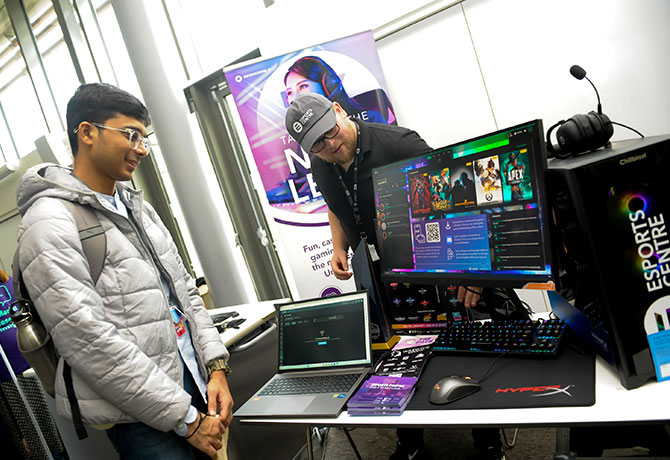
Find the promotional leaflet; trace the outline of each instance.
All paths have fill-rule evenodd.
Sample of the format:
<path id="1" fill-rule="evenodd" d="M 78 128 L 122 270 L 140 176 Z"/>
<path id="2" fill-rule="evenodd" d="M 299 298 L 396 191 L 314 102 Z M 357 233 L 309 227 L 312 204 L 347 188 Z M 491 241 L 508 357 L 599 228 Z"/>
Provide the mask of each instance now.
<path id="1" fill-rule="evenodd" d="M 381 375 L 401 377 L 414 377 L 418 378 L 430 355 L 431 351 L 431 345 L 425 345 L 409 348 L 393 349 L 389 357 L 384 360 L 376 372 L 376 375 Z"/>
<path id="2" fill-rule="evenodd" d="M 418 379 L 411 377 L 394 377 L 373 375 L 364 383 L 354 396 L 351 397 L 347 404 L 348 410 L 358 410 L 360 415 L 371 415 L 380 414 L 383 412 L 393 411 L 399 413 L 403 411 L 414 392 L 414 387 Z"/>
<path id="3" fill-rule="evenodd" d="M 348 407 L 347 411 L 349 415 L 362 415 L 366 416 L 375 415 L 401 415 L 411 400 L 411 399 L 415 392 L 415 388 L 412 388 L 411 391 L 404 400 L 404 402 L 399 406 L 386 406 L 378 407 L 380 406 L 358 407 Z"/>

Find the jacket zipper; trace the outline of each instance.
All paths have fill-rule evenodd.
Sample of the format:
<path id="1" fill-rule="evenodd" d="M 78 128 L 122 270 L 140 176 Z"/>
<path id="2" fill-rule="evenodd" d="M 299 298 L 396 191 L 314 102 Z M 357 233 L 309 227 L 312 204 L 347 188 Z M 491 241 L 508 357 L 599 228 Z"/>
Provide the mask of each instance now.
<path id="1" fill-rule="evenodd" d="M 188 312 L 186 312 L 176 292 L 176 289 L 172 279 L 158 257 L 147 235 L 142 221 L 143 211 L 143 201 L 140 200 L 139 221 L 137 221 L 137 217 L 131 212 L 133 219 L 129 219 L 135 228 L 142 244 L 149 253 L 153 262 L 153 265 L 159 277 L 159 282 L 162 275 L 168 282 L 171 293 L 174 293 L 174 299 L 180 311 L 184 316 L 188 324 L 190 334 L 192 339 L 194 350 L 196 350 L 196 343 L 198 343 L 198 338 L 197 334 L 192 326 L 195 322 Z M 197 351 L 194 353 L 201 375 L 207 376 L 206 370 Z M 161 287 L 161 288 L 169 310 L 169 299 Z"/>

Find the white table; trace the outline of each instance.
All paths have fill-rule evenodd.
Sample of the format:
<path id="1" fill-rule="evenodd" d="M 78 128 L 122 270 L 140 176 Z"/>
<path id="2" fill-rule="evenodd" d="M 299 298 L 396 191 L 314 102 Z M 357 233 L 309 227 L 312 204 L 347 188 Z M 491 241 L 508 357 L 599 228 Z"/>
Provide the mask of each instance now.
<path id="1" fill-rule="evenodd" d="M 309 459 L 312 459 L 311 438 L 311 427 L 382 427 L 386 428 L 405 427 L 423 428 L 428 427 L 566 427 L 579 425 L 632 424 L 662 422 L 670 420 L 670 381 L 658 382 L 649 382 L 638 388 L 628 391 L 621 385 L 616 371 L 599 356 L 596 359 L 596 403 L 591 406 L 567 407 L 549 407 L 506 409 L 448 409 L 447 405 L 444 410 L 407 410 L 400 416 L 350 416 L 345 410 L 336 418 L 296 418 L 240 419 L 240 423 L 282 425 L 306 426 Z"/>
<path id="2" fill-rule="evenodd" d="M 250 332 L 264 323 L 269 319 L 276 316 L 275 304 L 289 301 L 291 299 L 279 299 L 274 300 L 216 308 L 207 310 L 211 317 L 216 314 L 235 311 L 239 313 L 239 316 L 225 320 L 228 321 L 234 319 L 242 318 L 247 319 L 236 328 L 227 329 L 219 334 L 226 347 L 230 347 Z"/>
<path id="3" fill-rule="evenodd" d="M 617 373 L 602 358 L 596 357 L 596 403 L 592 406 L 568 407 L 549 407 L 506 409 L 407 410 L 400 416 L 349 416 L 345 410 L 336 418 L 241 419 L 241 423 L 286 424 L 317 426 L 378 427 L 474 427 L 561 426 L 580 424 L 631 423 L 657 422 L 670 420 L 670 381 L 658 382 L 651 382 L 632 390 L 627 390 L 620 384 Z"/>

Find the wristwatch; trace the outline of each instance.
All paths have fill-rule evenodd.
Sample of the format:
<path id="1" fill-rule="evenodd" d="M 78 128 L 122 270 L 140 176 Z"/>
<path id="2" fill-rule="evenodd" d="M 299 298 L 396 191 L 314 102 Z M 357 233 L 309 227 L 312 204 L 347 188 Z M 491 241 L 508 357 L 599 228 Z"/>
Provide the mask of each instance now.
<path id="1" fill-rule="evenodd" d="M 196 408 L 191 405 L 187 414 L 183 422 L 182 422 L 175 428 L 173 430 L 176 434 L 183 437 L 186 436 L 188 429 L 187 425 L 196 421 L 198 417 L 198 412 Z"/>
<path id="2" fill-rule="evenodd" d="M 216 371 L 223 370 L 226 376 L 230 375 L 232 371 L 224 359 L 215 359 L 207 366 L 208 374 L 210 375 Z"/>

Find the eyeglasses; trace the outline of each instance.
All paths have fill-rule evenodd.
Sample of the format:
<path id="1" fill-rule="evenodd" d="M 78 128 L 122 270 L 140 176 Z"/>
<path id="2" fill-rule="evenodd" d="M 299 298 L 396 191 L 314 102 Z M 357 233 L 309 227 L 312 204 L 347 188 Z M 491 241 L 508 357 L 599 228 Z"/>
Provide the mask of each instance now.
<path id="1" fill-rule="evenodd" d="M 126 133 L 130 148 L 136 150 L 142 144 L 143 149 L 148 152 L 151 146 L 151 142 L 147 136 L 143 136 L 137 131 L 133 129 L 129 128 L 118 128 L 92 122 L 91 124 L 99 128 L 104 129 L 108 129 L 122 132 Z M 78 128 L 75 128 L 73 132 L 76 134 L 78 132 Z"/>
<path id="2" fill-rule="evenodd" d="M 337 136 L 340 130 L 339 124 L 336 123 L 336 125 L 328 131 L 315 142 L 312 147 L 310 151 L 312 153 L 319 153 L 325 146 L 325 139 L 332 139 Z"/>

